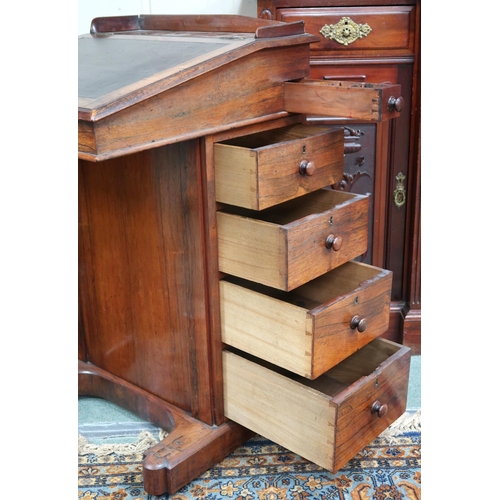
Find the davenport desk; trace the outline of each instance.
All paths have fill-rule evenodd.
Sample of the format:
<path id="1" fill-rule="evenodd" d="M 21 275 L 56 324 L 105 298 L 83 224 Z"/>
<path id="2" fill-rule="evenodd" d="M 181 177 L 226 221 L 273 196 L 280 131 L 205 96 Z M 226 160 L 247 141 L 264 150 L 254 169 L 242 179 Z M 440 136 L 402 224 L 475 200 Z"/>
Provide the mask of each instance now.
<path id="1" fill-rule="evenodd" d="M 145 453 L 143 464 L 144 489 L 151 494 L 173 493 L 226 456 L 256 432 L 335 472 L 405 411 L 411 350 L 381 337 L 388 328 L 392 272 L 356 261 L 366 250 L 368 237 L 368 196 L 331 189 L 342 177 L 344 165 L 344 131 L 337 127 L 307 124 L 306 114 L 383 121 L 398 117 L 403 105 L 399 85 L 309 80 L 310 45 L 319 39 L 304 32 L 304 22 L 287 23 L 234 16 L 125 16 L 94 19 L 90 34 L 79 37 L 79 107 L 78 111 L 79 209 L 79 394 L 106 398 L 170 432 L 164 440 Z"/>

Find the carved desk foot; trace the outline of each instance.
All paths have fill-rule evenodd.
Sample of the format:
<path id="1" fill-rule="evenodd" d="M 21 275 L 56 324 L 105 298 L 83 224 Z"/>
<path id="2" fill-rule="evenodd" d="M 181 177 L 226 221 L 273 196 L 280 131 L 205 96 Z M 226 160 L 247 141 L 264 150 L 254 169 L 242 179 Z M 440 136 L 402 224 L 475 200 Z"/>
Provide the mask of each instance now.
<path id="1" fill-rule="evenodd" d="M 254 433 L 230 420 L 219 426 L 210 426 L 192 417 L 185 411 L 93 365 L 79 360 L 79 395 L 100 397 L 128 410 L 168 432 L 167 437 L 144 453 L 143 468 L 144 489 L 149 494 L 160 495 L 166 492 L 172 494 L 210 468 L 222 460 L 226 456 L 249 439 Z"/>

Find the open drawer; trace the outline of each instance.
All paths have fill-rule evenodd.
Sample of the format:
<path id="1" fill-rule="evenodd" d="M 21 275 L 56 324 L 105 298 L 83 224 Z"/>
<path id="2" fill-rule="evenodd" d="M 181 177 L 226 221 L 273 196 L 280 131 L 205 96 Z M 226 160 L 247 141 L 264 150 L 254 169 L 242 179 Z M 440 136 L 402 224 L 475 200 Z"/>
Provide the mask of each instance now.
<path id="1" fill-rule="evenodd" d="M 221 307 L 221 330 L 223 342 L 310 379 L 316 378 L 385 332 L 389 326 L 390 296 L 393 272 L 353 261 L 345 264 L 290 292 L 283 292 L 229 276 L 219 282 Z"/>
<path id="2" fill-rule="evenodd" d="M 301 378 L 243 353 L 223 350 L 224 411 L 228 418 L 256 432 L 330 471 L 335 472 L 405 412 L 410 362 L 410 349 L 383 339 L 376 339 L 314 381 Z"/>
<path id="3" fill-rule="evenodd" d="M 389 83 L 384 84 L 330 80 L 330 81 L 307 79 L 303 79 L 296 82 L 284 82 L 284 106 L 286 111 L 311 115 L 328 116 L 380 122 L 398 117 L 404 105 L 404 100 L 401 94 L 401 85 Z"/>
<path id="4" fill-rule="evenodd" d="M 299 124 L 231 139 L 214 145 L 214 157 L 216 188 L 216 201 L 255 210 L 261 210 L 341 181 L 344 168 L 344 136 L 342 130 L 335 130 L 330 126 L 309 126 Z"/>
<path id="5" fill-rule="evenodd" d="M 289 291 L 366 252 L 368 241 L 368 196 L 328 189 L 323 189 L 261 211 L 247 210 L 231 206 L 227 206 L 217 213 L 217 224 L 219 271 L 282 290 Z"/>

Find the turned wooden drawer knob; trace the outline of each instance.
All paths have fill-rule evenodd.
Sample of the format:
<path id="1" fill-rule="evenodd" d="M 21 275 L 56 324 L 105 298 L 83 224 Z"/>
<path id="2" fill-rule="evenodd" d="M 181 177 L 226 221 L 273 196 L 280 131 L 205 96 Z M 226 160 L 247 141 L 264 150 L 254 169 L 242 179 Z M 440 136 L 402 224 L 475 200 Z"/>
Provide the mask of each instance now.
<path id="1" fill-rule="evenodd" d="M 387 413 L 388 409 L 388 406 L 384 404 L 385 405 L 381 405 L 381 404 L 378 400 L 373 403 L 373 404 L 371 408 L 371 413 L 374 414 L 376 413 L 379 418 L 380 418 L 384 417 Z"/>
<path id="2" fill-rule="evenodd" d="M 357 315 L 356 315 L 351 319 L 350 326 L 352 330 L 357 329 L 360 333 L 366 330 L 368 323 L 366 319 L 367 318 L 361 318 Z"/>
<path id="3" fill-rule="evenodd" d="M 312 176 L 316 170 L 316 166 L 314 162 L 312 161 L 309 162 L 305 160 L 304 160 L 300 163 L 299 170 L 300 174 L 305 175 Z"/>
<path id="4" fill-rule="evenodd" d="M 403 108 L 404 104 L 404 100 L 402 96 L 396 98 L 392 96 L 388 99 L 388 107 L 389 111 L 394 111 L 401 112 Z"/>
<path id="5" fill-rule="evenodd" d="M 332 250 L 337 251 L 341 248 L 343 241 L 342 237 L 340 236 L 335 237 L 333 234 L 329 234 L 331 235 L 328 235 L 325 241 L 325 247 L 329 249 L 334 249 Z"/>

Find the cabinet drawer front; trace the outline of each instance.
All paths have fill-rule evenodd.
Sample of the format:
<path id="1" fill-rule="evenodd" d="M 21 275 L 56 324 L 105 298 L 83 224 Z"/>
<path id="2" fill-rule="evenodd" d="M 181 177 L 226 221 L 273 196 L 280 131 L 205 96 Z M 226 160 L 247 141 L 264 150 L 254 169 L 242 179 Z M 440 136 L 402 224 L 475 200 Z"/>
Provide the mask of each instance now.
<path id="1" fill-rule="evenodd" d="M 349 262 L 291 292 L 284 292 L 230 277 L 220 281 L 221 319 L 221 329 L 223 342 L 309 379 L 315 379 L 386 331 L 389 325 L 392 272 L 356 262 Z"/>
<path id="2" fill-rule="evenodd" d="M 226 417 L 258 433 L 332 472 L 336 471 L 401 415 L 404 411 L 406 403 L 410 358 L 410 349 L 382 339 L 376 339 L 353 356 L 314 381 L 303 379 L 243 353 L 223 352 L 224 410 Z M 378 413 L 371 410 L 377 401 L 382 408 Z"/>
<path id="3" fill-rule="evenodd" d="M 318 79 L 342 81 L 349 81 L 375 83 L 385 82 L 394 84 L 399 83 L 398 67 L 393 64 L 361 65 L 363 64 L 339 64 L 338 61 L 326 63 L 324 62 L 312 61 L 311 66 L 310 79 Z"/>
<path id="4" fill-rule="evenodd" d="M 216 187 L 216 200 L 221 203 L 257 210 L 264 209 L 335 183 L 342 177 L 344 148 L 343 134 L 338 130 L 323 126 L 296 125 L 271 131 L 266 131 L 214 144 L 214 156 Z"/>
<path id="5" fill-rule="evenodd" d="M 368 197 L 329 189 L 322 189 L 315 192 L 259 212 L 231 207 L 217 213 L 217 222 L 219 271 L 282 290 L 289 291 L 366 252 L 368 241 Z"/>
<path id="6" fill-rule="evenodd" d="M 378 57 L 389 56 L 409 56 L 414 54 L 414 38 L 415 10 L 414 6 L 389 6 L 385 7 L 352 7 L 293 9 L 279 9 L 279 20 L 287 22 L 304 21 L 306 32 L 320 37 L 320 42 L 311 45 L 311 56 L 319 55 L 323 52 L 335 51 L 336 56 L 347 57 L 374 56 Z M 333 34 L 338 31 L 338 35 Z"/>

